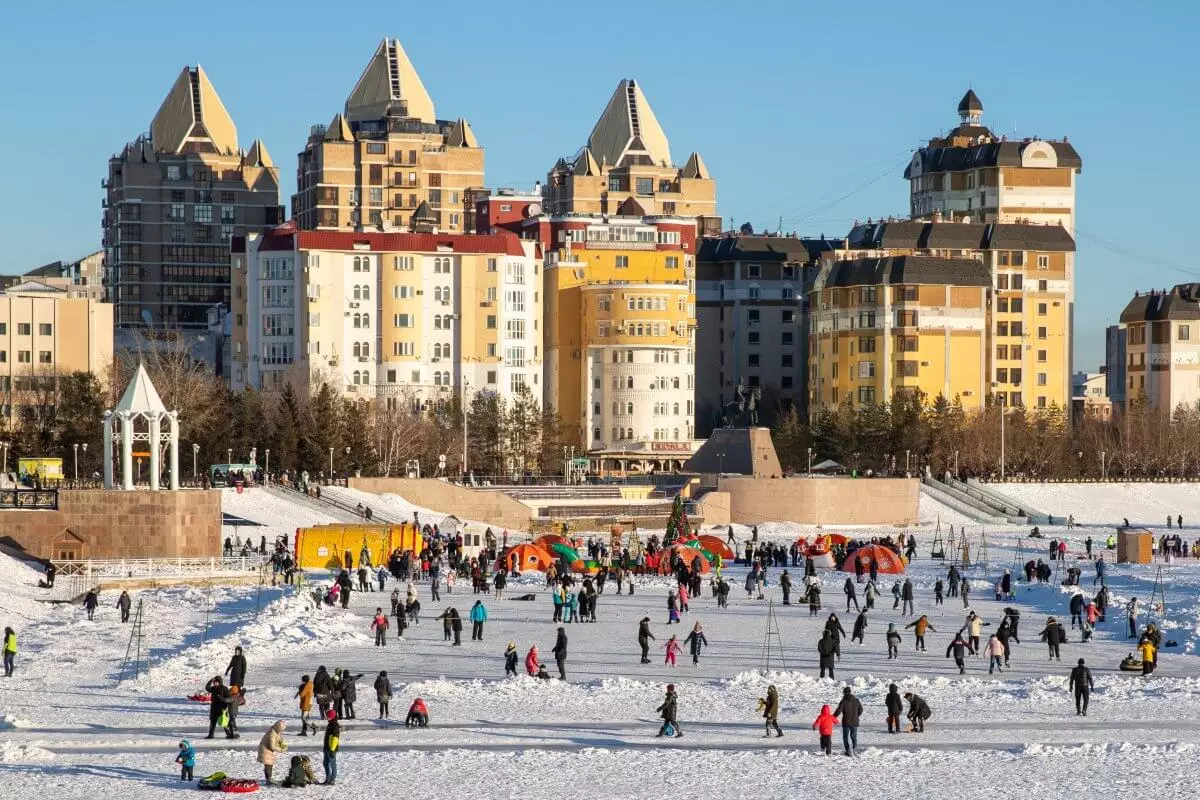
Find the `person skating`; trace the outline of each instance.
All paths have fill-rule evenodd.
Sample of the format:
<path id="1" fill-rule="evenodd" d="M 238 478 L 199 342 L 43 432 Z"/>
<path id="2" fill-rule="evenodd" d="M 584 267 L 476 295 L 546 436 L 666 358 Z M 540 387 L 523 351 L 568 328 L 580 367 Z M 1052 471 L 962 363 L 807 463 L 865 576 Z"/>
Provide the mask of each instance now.
<path id="1" fill-rule="evenodd" d="M 927 703 L 920 697 L 914 693 L 905 693 L 904 697 L 909 703 L 909 708 L 907 716 L 911 725 L 909 733 L 923 733 L 925 721 L 929 719 L 931 715 L 931 710 Z"/>
<path id="2" fill-rule="evenodd" d="M 772 726 L 776 733 L 776 737 L 782 737 L 783 733 L 778 723 L 779 705 L 779 698 L 777 689 L 775 685 L 769 685 L 765 699 L 761 700 L 763 711 L 763 715 L 765 722 L 765 729 L 764 738 L 770 737 Z"/>
<path id="3" fill-rule="evenodd" d="M 898 658 L 898 649 L 902 639 L 901 635 L 895 628 L 894 623 L 889 623 L 888 629 L 885 636 L 888 652 L 888 659 Z"/>
<path id="4" fill-rule="evenodd" d="M 819 583 L 813 583 L 807 589 L 809 604 L 809 617 L 817 617 L 821 609 L 821 591 Z"/>
<path id="5" fill-rule="evenodd" d="M 552 651 L 558 668 L 560 680 L 566 681 L 566 662 L 568 650 L 568 642 L 564 627 L 560 625 L 557 630 L 557 637 Z"/>
<path id="6" fill-rule="evenodd" d="M 390 710 L 389 706 L 392 693 L 389 679 L 386 671 L 381 671 L 378 675 L 374 682 L 374 688 L 376 692 L 379 706 L 379 719 L 387 719 L 390 715 Z"/>
<path id="7" fill-rule="evenodd" d="M 968 580 L 964 576 L 960 581 L 959 589 L 963 604 L 963 608 L 965 609 L 969 608 L 969 593 L 971 588 Z"/>
<path id="8" fill-rule="evenodd" d="M 283 720 L 278 720 L 264 735 L 260 741 L 257 752 L 257 761 L 263 765 L 265 781 L 267 785 L 272 784 L 273 768 L 278 754 L 287 750 L 287 746 L 282 737 L 285 724 Z"/>
<path id="9" fill-rule="evenodd" d="M 405 723 L 406 727 L 418 727 L 423 728 L 428 726 L 429 722 L 429 712 L 426 703 L 422 698 L 417 697 L 411 705 L 406 716 Z"/>
<path id="10" fill-rule="evenodd" d="M 196 752 L 188 740 L 181 740 L 179 743 L 179 752 L 175 760 L 176 763 L 180 764 L 181 772 L 180 781 L 191 782 L 194 777 L 194 769 L 196 758 Z"/>
<path id="11" fill-rule="evenodd" d="M 120 613 L 120 619 L 121 623 L 129 623 L 130 611 L 132 603 L 131 598 L 128 591 L 123 590 L 117 601 L 116 606 Z"/>
<path id="12" fill-rule="evenodd" d="M 300 736 L 307 736 L 310 724 L 309 719 L 314 701 L 314 683 L 307 674 L 302 676 L 301 682 L 294 697 L 299 700 L 299 710 L 301 725 Z M 312 729 L 314 736 L 316 732 L 316 725 L 312 723 Z"/>
<path id="13" fill-rule="evenodd" d="M 639 624 L 637 639 L 641 652 L 641 664 L 647 664 L 651 662 L 648 656 L 649 648 L 649 642 L 656 639 L 650 630 L 650 619 L 648 616 L 642 618 Z"/>
<path id="14" fill-rule="evenodd" d="M 462 620 L 456 608 L 451 608 L 449 612 L 454 641 L 452 646 L 461 646 L 461 635 L 463 627 Z"/>
<path id="15" fill-rule="evenodd" d="M 852 602 L 856 610 L 862 611 L 857 598 L 857 593 L 854 580 L 847 577 L 843 587 L 843 590 L 846 597 L 846 614 L 850 612 Z"/>
<path id="16" fill-rule="evenodd" d="M 669 729 L 674 729 L 676 738 L 682 737 L 683 733 L 677 719 L 677 697 L 674 684 L 668 684 L 664 701 L 656 710 L 663 722 L 657 735 L 659 737 L 665 735 Z"/>
<path id="17" fill-rule="evenodd" d="M 901 588 L 902 612 L 902 616 L 906 616 L 914 614 L 913 597 L 913 587 L 911 581 L 906 578 Z"/>
<path id="18" fill-rule="evenodd" d="M 1004 610 L 1004 619 L 1008 625 L 1010 635 L 1013 642 L 1020 644 L 1019 634 L 1020 610 L 1014 607 L 1006 607 Z"/>
<path id="19" fill-rule="evenodd" d="M 327 714 L 327 725 L 324 735 L 322 750 L 323 754 L 323 767 L 325 775 L 324 785 L 336 786 L 337 770 L 337 754 L 340 748 L 340 740 L 341 732 L 340 725 L 335 712 L 331 709 Z"/>
<path id="20" fill-rule="evenodd" d="M 1054 617 L 1048 617 L 1046 625 L 1038 636 L 1048 645 L 1049 656 L 1050 660 L 1061 660 L 1060 645 L 1066 640 L 1064 628 Z"/>
<path id="21" fill-rule="evenodd" d="M 792 580 L 786 568 L 784 569 L 779 579 L 779 583 L 783 596 L 783 605 L 790 605 L 790 595 L 792 587 Z"/>
<path id="22" fill-rule="evenodd" d="M 843 742 L 846 756 L 852 756 L 856 754 L 857 748 L 857 731 L 863 710 L 862 702 L 852 693 L 851 687 L 844 687 L 843 696 L 834 712 L 834 717 L 840 717 L 843 735 Z"/>
<path id="23" fill-rule="evenodd" d="M 864 639 L 865 631 L 868 627 L 866 610 L 859 612 L 853 625 L 851 638 L 851 642 L 857 641 L 860 644 L 864 644 Z"/>
<path id="24" fill-rule="evenodd" d="M 690 651 L 694 665 L 698 665 L 698 661 L 702 646 L 706 647 L 708 643 L 698 621 L 692 630 L 684 641 L 684 645 L 690 645 Z"/>
<path id="25" fill-rule="evenodd" d="M 343 668 L 339 687 L 340 691 L 344 718 L 352 719 L 356 718 L 354 706 L 356 700 L 357 690 L 356 681 L 364 676 L 362 673 L 356 674 L 351 674 L 348 669 Z"/>
<path id="26" fill-rule="evenodd" d="M 905 628 L 913 628 L 915 637 L 914 652 L 918 651 L 922 652 L 926 652 L 925 642 L 924 638 L 927 631 L 937 632 L 935 628 L 929 622 L 927 615 L 923 615 L 905 626 Z"/>
<path id="27" fill-rule="evenodd" d="M 667 625 L 680 622 L 678 600 L 675 591 L 671 590 L 668 594 L 667 600 L 668 614 L 668 618 Z"/>
<path id="28" fill-rule="evenodd" d="M 934 586 L 935 600 L 935 605 L 942 605 L 944 602 L 944 581 L 939 577 L 935 582 Z"/>
<path id="29" fill-rule="evenodd" d="M 983 621 L 974 611 L 970 611 L 965 622 L 964 627 L 967 633 L 969 652 L 973 655 L 978 655 L 980 648 L 980 640 Z"/>
<path id="30" fill-rule="evenodd" d="M 15 662 L 18 649 L 16 631 L 11 627 L 6 626 L 4 630 L 2 647 L 0 649 L 3 655 L 4 677 L 12 677 L 15 672 Z"/>
<path id="31" fill-rule="evenodd" d="M 664 665 L 670 666 L 674 668 L 677 664 L 677 656 L 682 652 L 682 648 L 678 641 L 676 636 L 672 635 L 663 647 L 665 651 Z"/>
<path id="32" fill-rule="evenodd" d="M 959 670 L 959 674 L 965 674 L 965 657 L 967 650 L 967 643 L 960 632 L 956 633 L 954 639 L 948 646 L 946 652 L 946 658 L 953 656 L 955 664 Z"/>
<path id="33" fill-rule="evenodd" d="M 891 592 L 894 599 L 893 610 L 898 610 L 900 607 L 902 592 L 901 584 L 899 580 L 894 582 Z"/>
<path id="34" fill-rule="evenodd" d="M 831 631 L 827 627 L 823 632 L 822 637 L 817 646 L 819 657 L 819 668 L 820 672 L 819 677 L 824 679 L 827 670 L 831 679 L 835 679 L 834 669 L 835 665 L 836 645 L 832 637 Z"/>
<path id="35" fill-rule="evenodd" d="M 1071 597 L 1069 601 L 1069 611 L 1071 616 L 1070 627 L 1074 628 L 1078 625 L 1082 628 L 1082 616 L 1084 609 L 1084 598 L 1082 592 L 1075 592 Z"/>
<path id="36" fill-rule="evenodd" d="M 245 686 L 245 679 L 247 671 L 247 662 L 242 649 L 239 645 L 234 649 L 234 653 L 224 673 L 228 677 L 230 686 L 236 686 L 240 687 Z"/>
<path id="37" fill-rule="evenodd" d="M 872 581 L 868 581 L 864 588 L 865 610 L 869 611 L 874 609 L 877 590 L 875 583 Z"/>
<path id="38" fill-rule="evenodd" d="M 891 683 L 885 701 L 887 715 L 888 733 L 901 733 L 901 727 L 900 716 L 903 710 L 903 701 L 898 691 L 897 684 Z"/>
<path id="39" fill-rule="evenodd" d="M 997 634 L 993 634 L 984 646 L 983 652 L 988 661 L 988 674 L 993 674 L 994 669 L 1003 672 L 1002 665 L 1005 655 L 1005 648 L 1003 642 L 1000 641 Z"/>
<path id="40" fill-rule="evenodd" d="M 838 725 L 838 720 L 833 714 L 829 705 L 825 703 L 822 707 L 819 715 L 812 724 L 812 729 L 817 730 L 819 735 L 820 747 L 823 753 L 827 756 L 831 755 L 832 737 L 834 727 Z"/>
<path id="41" fill-rule="evenodd" d="M 472 641 L 483 641 L 484 624 L 488 618 L 487 611 L 481 600 L 476 600 L 469 613 L 469 617 L 472 623 Z"/>
<path id="42" fill-rule="evenodd" d="M 321 664 L 313 677 L 313 694 L 318 706 L 320 718 L 325 719 L 332 702 L 335 686 L 325 666 Z M 315 722 L 312 729 L 315 736 L 316 730 Z"/>
<path id="43" fill-rule="evenodd" d="M 831 614 L 825 624 L 825 629 L 829 631 L 835 646 L 835 657 L 840 661 L 840 646 L 841 638 L 847 634 L 835 614 Z"/>
<path id="44" fill-rule="evenodd" d="M 369 628 L 375 633 L 375 646 L 378 647 L 386 646 L 386 633 L 390 624 L 387 616 L 383 614 L 382 608 L 377 607 L 375 615 Z"/>
<path id="45" fill-rule="evenodd" d="M 1087 716 L 1090 693 L 1094 688 L 1094 682 L 1091 672 L 1085 665 L 1085 660 L 1080 657 L 1076 666 L 1070 673 L 1068 689 L 1073 692 L 1077 716 Z"/>
<path id="46" fill-rule="evenodd" d="M 504 653 L 505 665 L 505 677 L 517 677 L 517 666 L 519 658 L 515 643 L 510 641 L 507 646 Z"/>

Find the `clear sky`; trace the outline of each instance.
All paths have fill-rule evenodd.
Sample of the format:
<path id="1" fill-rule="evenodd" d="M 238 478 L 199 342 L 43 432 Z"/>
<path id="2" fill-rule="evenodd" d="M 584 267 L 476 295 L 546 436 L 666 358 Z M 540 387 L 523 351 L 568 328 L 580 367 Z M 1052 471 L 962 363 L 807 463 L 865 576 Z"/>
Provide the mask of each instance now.
<path id="1" fill-rule="evenodd" d="M 338 111 L 380 38 L 400 37 L 443 118 L 467 117 L 485 149 L 488 186 L 529 186 L 582 144 L 620 78 L 640 80 L 680 162 L 697 149 L 718 182 L 719 211 L 730 221 L 811 235 L 843 236 L 855 219 L 907 214 L 907 187 L 901 172 L 912 150 L 956 123 L 955 104 L 970 85 L 985 105 L 984 122 L 999 134 L 1070 138 L 1084 160 L 1078 186 L 1076 369 L 1094 369 L 1103 359 L 1103 326 L 1114 321 L 1133 291 L 1200 279 L 1200 260 L 1185 233 L 1196 225 L 1190 204 L 1200 183 L 1200 154 L 1197 150 L 1200 3 L 1168 0 L 1137 4 L 1101 1 L 927 5 L 867 0 L 857 2 L 614 0 L 599 5 L 531 0 L 516 4 L 491 2 L 348 4 L 324 2 L 181 3 L 69 0 L 10 4 L 0 25 L 0 147 L 7 160 L 0 181 L 1 272 L 12 273 L 98 249 L 106 159 L 145 129 L 183 65 L 202 63 L 238 126 L 241 146 L 262 137 L 282 173 L 285 206 L 294 185 L 295 158 L 312 123 L 325 123 Z"/>

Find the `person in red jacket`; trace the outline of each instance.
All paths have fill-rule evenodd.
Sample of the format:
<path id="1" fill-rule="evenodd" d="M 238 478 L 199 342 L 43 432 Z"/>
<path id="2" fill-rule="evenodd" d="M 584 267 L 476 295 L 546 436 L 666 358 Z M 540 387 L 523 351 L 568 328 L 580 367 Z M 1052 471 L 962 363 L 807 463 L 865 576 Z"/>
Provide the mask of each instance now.
<path id="1" fill-rule="evenodd" d="M 812 725 L 813 729 L 818 731 L 819 735 L 820 747 L 827 756 L 831 754 L 831 747 L 833 730 L 838 724 L 838 719 L 833 714 L 828 704 L 822 706 L 821 712 Z"/>
<path id="2" fill-rule="evenodd" d="M 538 650 L 535 643 L 529 650 L 525 660 L 525 666 L 528 675 L 533 676 L 537 675 L 539 665 L 538 654 Z"/>
<path id="3" fill-rule="evenodd" d="M 406 727 L 428 727 L 429 715 L 427 707 L 422 698 L 416 698 L 410 707 L 405 721 Z"/>

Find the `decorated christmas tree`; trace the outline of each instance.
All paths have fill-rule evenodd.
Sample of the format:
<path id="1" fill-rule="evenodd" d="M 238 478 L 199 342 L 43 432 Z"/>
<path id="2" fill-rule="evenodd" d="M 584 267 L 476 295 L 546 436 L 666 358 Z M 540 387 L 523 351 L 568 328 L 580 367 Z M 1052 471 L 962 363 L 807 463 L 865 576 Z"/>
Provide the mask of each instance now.
<path id="1" fill-rule="evenodd" d="M 668 546 L 688 540 L 691 536 L 691 531 L 681 496 L 676 496 L 667 524 L 663 542 L 664 546 Z"/>

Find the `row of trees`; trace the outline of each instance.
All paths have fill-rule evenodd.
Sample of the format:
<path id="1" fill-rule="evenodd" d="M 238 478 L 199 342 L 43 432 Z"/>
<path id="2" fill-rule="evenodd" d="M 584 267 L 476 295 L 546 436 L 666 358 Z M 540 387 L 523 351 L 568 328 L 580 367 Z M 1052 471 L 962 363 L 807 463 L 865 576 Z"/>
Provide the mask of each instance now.
<path id="1" fill-rule="evenodd" d="M 345 399 L 329 382 L 319 382 L 309 393 L 296 378 L 275 392 L 232 392 L 202 364 L 195 363 L 183 348 L 166 347 L 121 354 L 102 378 L 84 372 L 61 375 L 47 373 L 15 380 L 8 399 L 20 411 L 10 423 L 5 416 L 0 436 L 9 443 L 10 466 L 20 457 L 63 457 L 66 474 L 72 475 L 74 455 L 78 455 L 80 477 L 102 471 L 102 420 L 104 410 L 114 407 L 140 362 L 145 366 L 166 407 L 180 411 L 181 473 L 191 475 L 193 454 L 198 475 L 204 473 L 210 463 L 245 462 L 253 448 L 261 466 L 269 459 L 272 472 L 307 471 L 314 477 L 360 472 L 365 475 L 400 475 L 409 461 L 418 460 L 422 475 L 436 474 L 444 455 L 447 473 L 458 474 L 463 446 L 463 410 L 457 398 L 422 405 L 403 395 L 388 402 Z M 562 471 L 562 425 L 553 409 L 543 409 L 527 388 L 508 402 L 492 391 L 475 392 L 466 413 L 470 470 L 478 476 L 533 472 L 556 473 Z"/>
<path id="2" fill-rule="evenodd" d="M 848 469 L 888 474 L 930 471 L 935 474 L 958 470 L 961 474 L 987 476 L 999 474 L 1002 444 L 1006 475 L 1035 479 L 1090 479 L 1132 477 L 1200 477 L 1200 408 L 1180 406 L 1172 413 L 1162 412 L 1136 400 L 1107 420 L 1092 415 L 1070 420 L 1066 410 L 1055 405 L 1043 409 L 1009 408 L 991 404 L 967 411 L 957 398 L 952 402 L 940 396 L 930 403 L 925 398 L 900 394 L 887 404 L 858 407 L 849 401 L 820 411 L 809 424 L 792 408 L 781 410 L 772 428 L 774 441 L 783 469 L 803 472 L 812 463 L 831 458 Z"/>

